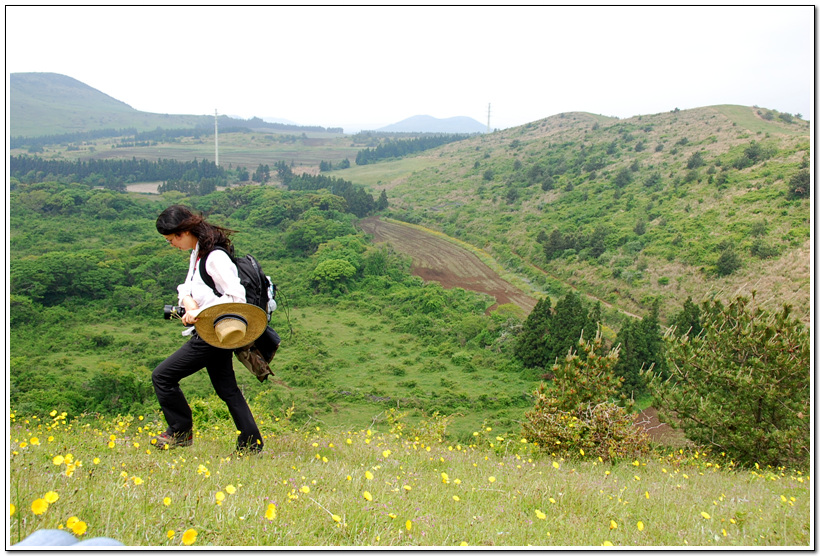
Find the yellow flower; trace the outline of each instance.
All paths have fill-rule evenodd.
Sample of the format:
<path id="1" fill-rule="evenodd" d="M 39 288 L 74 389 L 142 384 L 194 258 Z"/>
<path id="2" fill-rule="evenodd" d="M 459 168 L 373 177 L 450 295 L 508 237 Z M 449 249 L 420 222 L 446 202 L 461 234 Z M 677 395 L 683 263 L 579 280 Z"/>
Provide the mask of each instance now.
<path id="1" fill-rule="evenodd" d="M 236 491 L 236 488 L 231 484 L 230 484 L 225 487 L 225 491 L 229 494 L 233 495 Z"/>
<path id="2" fill-rule="evenodd" d="M 48 507 L 48 502 L 42 498 L 38 498 L 33 502 L 31 507 L 32 511 L 35 515 L 39 515 L 44 514 Z"/>
<path id="3" fill-rule="evenodd" d="M 144 483 L 144 481 L 139 477 L 135 476 L 132 478 L 135 485 L 140 485 Z"/>
<path id="4" fill-rule="evenodd" d="M 44 499 L 50 504 L 52 504 L 58 500 L 59 499 L 59 495 L 55 492 L 53 491 L 49 491 L 44 495 Z"/>
<path id="5" fill-rule="evenodd" d="M 225 498 L 225 493 L 221 491 L 218 491 L 215 495 L 216 504 L 221 505 Z"/>
<path id="6" fill-rule="evenodd" d="M 447 473 L 441 473 L 441 477 L 442 481 L 444 484 L 448 484 L 449 482 L 449 477 Z"/>
<path id="7" fill-rule="evenodd" d="M 38 437 L 31 437 L 29 441 L 30 444 L 33 445 L 38 445 L 40 444 L 39 439 Z"/>
<path id="8" fill-rule="evenodd" d="M 644 527 L 644 525 L 642 521 L 638 521 L 637 523 L 637 527 L 639 531 L 643 531 Z"/>
<path id="9" fill-rule="evenodd" d="M 370 492 L 368 491 L 364 491 L 363 493 L 363 497 L 369 502 L 373 500 L 373 498 Z"/>
<path id="10" fill-rule="evenodd" d="M 580 455 L 584 456 L 585 454 L 584 450 L 581 448 L 580 450 L 579 448 Z"/>
<path id="11" fill-rule="evenodd" d="M 497 479 L 493 476 L 490 476 L 488 479 L 488 480 L 490 483 L 494 483 L 496 480 Z"/>
<path id="12" fill-rule="evenodd" d="M 557 462 L 553 462 L 552 465 L 555 469 L 559 469 L 560 467 L 559 463 Z"/>
<path id="13" fill-rule="evenodd" d="M 617 528 L 618 527 L 617 523 L 613 520 L 611 520 L 610 523 L 610 530 L 613 530 Z"/>
<path id="14" fill-rule="evenodd" d="M 405 525 L 408 532 L 409 531 L 412 529 L 412 521 L 408 520 L 407 520 Z"/>
<path id="15" fill-rule="evenodd" d="M 711 519 L 711 517 L 707 512 L 703 511 L 700 515 L 705 519 Z"/>
<path id="16" fill-rule="evenodd" d="M 365 476 L 365 477 L 367 480 L 371 480 L 375 477 L 373 475 L 370 471 L 366 471 Z"/>
<path id="17" fill-rule="evenodd" d="M 543 520 L 547 519 L 546 518 L 546 514 L 543 512 L 537 509 L 536 508 L 535 513 L 537 518 Z"/>
<path id="18" fill-rule="evenodd" d="M 382 452 L 384 458 L 386 458 L 390 456 L 391 452 L 389 449 L 388 450 L 384 450 L 383 453 Z"/>
<path id="19" fill-rule="evenodd" d="M 70 528 L 74 534 L 79 536 L 84 534 L 87 529 L 87 524 L 83 521 L 77 520 Z"/>
<path id="20" fill-rule="evenodd" d="M 453 500 L 457 502 L 461 500 L 460 499 L 459 496 L 455 495 L 453 496 Z"/>
<path id="21" fill-rule="evenodd" d="M 49 415 L 52 417 L 56 416 L 57 413 L 56 410 L 52 410 Z M 13 419 L 13 414 L 12 417 Z"/>
<path id="22" fill-rule="evenodd" d="M 9 515 L 12 516 L 15 514 L 16 510 L 16 506 L 12 503 L 11 502 L 9 509 Z"/>
<path id="23" fill-rule="evenodd" d="M 333 521 L 339 523 L 341 522 L 341 516 L 340 516 L 336 514 L 332 514 L 332 516 L 331 516 Z"/>
<path id="24" fill-rule="evenodd" d="M 168 530 L 166 534 L 167 538 L 169 539 L 173 539 L 175 535 L 175 531 L 173 530 Z"/>
<path id="25" fill-rule="evenodd" d="M 405 485 L 403 486 L 404 490 L 409 492 L 411 490 L 411 486 L 409 485 Z"/>
<path id="26" fill-rule="evenodd" d="M 300 489 L 301 492 L 305 494 L 308 494 L 310 491 L 310 487 L 306 485 L 303 485 Z"/>
<path id="27" fill-rule="evenodd" d="M 265 513 L 265 518 L 271 521 L 275 519 L 277 515 L 276 507 L 273 503 L 269 504 Z"/>
<path id="28" fill-rule="evenodd" d="M 602 542 L 602 546 L 613 546 L 613 545 L 609 540 Z"/>
<path id="29" fill-rule="evenodd" d="M 67 526 L 69 529 L 73 528 L 73 527 L 79 520 L 80 519 L 75 516 L 73 516 L 67 519 Z"/>
<path id="30" fill-rule="evenodd" d="M 189 546 L 193 544 L 196 540 L 197 535 L 197 531 L 193 529 L 189 529 L 184 532 L 182 537 L 182 541 L 184 545 Z"/>
<path id="31" fill-rule="evenodd" d="M 397 515 L 393 513 L 389 513 L 388 516 L 392 519 L 394 519 L 398 516 Z"/>
<path id="32" fill-rule="evenodd" d="M 555 504 L 556 502 L 556 500 L 554 498 L 550 497 L 549 499 L 550 503 Z"/>
<path id="33" fill-rule="evenodd" d="M 97 457 L 96 457 L 92 460 L 93 464 L 97 465 L 99 464 L 101 460 Z"/>

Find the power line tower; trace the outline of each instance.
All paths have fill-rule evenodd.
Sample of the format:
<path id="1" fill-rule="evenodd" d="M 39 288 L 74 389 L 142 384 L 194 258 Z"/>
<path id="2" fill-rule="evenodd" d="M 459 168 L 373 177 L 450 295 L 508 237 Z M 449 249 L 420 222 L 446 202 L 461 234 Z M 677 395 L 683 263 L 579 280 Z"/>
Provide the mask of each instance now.
<path id="1" fill-rule="evenodd" d="M 488 109 L 487 128 L 487 133 L 490 133 L 491 131 L 490 120 L 490 113 L 491 103 L 488 103 Z"/>
<path id="2" fill-rule="evenodd" d="M 219 165 L 218 150 L 218 114 L 215 108 L 215 164 L 218 168 Z"/>

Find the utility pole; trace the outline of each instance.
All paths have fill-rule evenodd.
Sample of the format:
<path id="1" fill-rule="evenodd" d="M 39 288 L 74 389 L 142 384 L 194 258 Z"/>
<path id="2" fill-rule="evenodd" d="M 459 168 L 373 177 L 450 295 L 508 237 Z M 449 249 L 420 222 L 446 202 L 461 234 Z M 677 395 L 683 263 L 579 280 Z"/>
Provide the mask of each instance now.
<path id="1" fill-rule="evenodd" d="M 215 164 L 218 168 L 219 165 L 218 148 L 218 114 L 215 108 Z"/>
<path id="2" fill-rule="evenodd" d="M 491 131 L 490 120 L 490 113 L 491 103 L 488 103 L 488 109 L 487 128 L 487 133 L 490 133 Z"/>

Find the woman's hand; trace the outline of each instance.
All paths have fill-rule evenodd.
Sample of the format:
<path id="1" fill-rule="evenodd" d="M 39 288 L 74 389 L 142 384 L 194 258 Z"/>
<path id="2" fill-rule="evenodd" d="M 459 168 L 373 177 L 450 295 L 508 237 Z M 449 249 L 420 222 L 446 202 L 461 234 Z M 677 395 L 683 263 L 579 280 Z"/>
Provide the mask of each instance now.
<path id="1" fill-rule="evenodd" d="M 180 301 L 185 309 L 185 313 L 182 317 L 182 322 L 186 325 L 193 325 L 198 319 L 199 307 L 195 300 L 190 296 L 187 296 Z"/>
<path id="2" fill-rule="evenodd" d="M 187 308 L 185 313 L 181 319 L 184 325 L 193 325 L 198 319 L 198 315 L 199 311 L 188 312 Z"/>

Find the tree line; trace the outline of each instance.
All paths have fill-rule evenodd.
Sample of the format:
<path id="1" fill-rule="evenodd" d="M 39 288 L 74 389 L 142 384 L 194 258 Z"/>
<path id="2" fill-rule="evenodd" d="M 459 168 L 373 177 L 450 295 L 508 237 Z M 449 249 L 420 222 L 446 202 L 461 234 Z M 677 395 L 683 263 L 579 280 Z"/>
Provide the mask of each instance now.
<path id="1" fill-rule="evenodd" d="M 189 161 L 180 161 L 172 159 L 160 159 L 155 162 L 136 158 L 128 159 L 50 160 L 35 156 L 19 155 L 10 157 L 9 162 L 10 176 L 24 183 L 35 183 L 50 177 L 54 179 L 60 178 L 75 182 L 117 190 L 124 190 L 126 184 L 147 181 L 181 181 L 198 183 L 205 179 L 214 180 L 219 186 L 227 183 L 230 171 L 206 159 Z M 241 168 L 233 171 L 239 172 Z"/>
<path id="2" fill-rule="evenodd" d="M 340 196 L 347 201 L 349 211 L 359 217 L 365 217 L 376 211 L 387 209 L 387 197 L 383 191 L 378 201 L 362 187 L 343 179 L 320 175 L 315 176 L 305 173 L 298 175 L 294 174 L 290 167 L 284 161 L 280 161 L 275 166 L 278 178 L 289 190 L 308 191 L 328 190 L 331 194 Z"/>
<path id="3" fill-rule="evenodd" d="M 388 140 L 381 144 L 373 148 L 367 148 L 358 152 L 355 161 L 357 165 L 365 165 L 384 159 L 401 157 L 410 154 L 430 149 L 453 142 L 463 140 L 469 138 L 470 134 L 443 134 L 438 135 L 418 137 L 411 139 Z"/>

